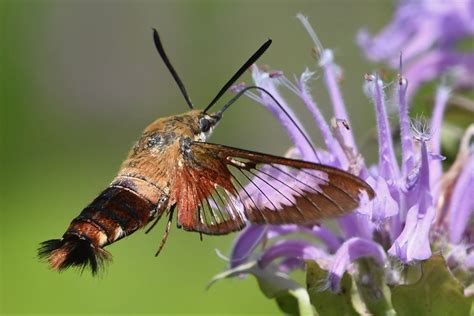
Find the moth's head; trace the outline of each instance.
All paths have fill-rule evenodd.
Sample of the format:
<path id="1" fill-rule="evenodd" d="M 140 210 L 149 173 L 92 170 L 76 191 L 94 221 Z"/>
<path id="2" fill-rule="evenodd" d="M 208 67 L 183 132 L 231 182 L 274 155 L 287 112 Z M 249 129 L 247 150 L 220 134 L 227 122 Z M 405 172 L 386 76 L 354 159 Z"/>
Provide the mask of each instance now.
<path id="1" fill-rule="evenodd" d="M 162 45 L 160 37 L 156 29 L 153 29 L 153 37 L 156 48 L 163 61 L 173 77 L 179 88 L 187 104 L 191 111 L 183 115 L 171 118 L 166 120 L 169 124 L 164 125 L 165 130 L 178 129 L 181 135 L 192 136 L 195 141 L 205 141 L 210 135 L 217 124 L 220 120 L 223 112 L 241 96 L 246 91 L 241 91 L 217 112 L 210 114 L 208 112 L 222 96 L 249 67 L 256 62 L 261 55 L 265 52 L 272 43 L 271 39 L 268 39 L 237 71 L 219 91 L 212 101 L 207 106 L 204 110 L 196 110 L 188 94 L 184 85 L 168 58 Z M 156 127 L 153 123 L 150 128 Z"/>
<path id="2" fill-rule="evenodd" d="M 192 123 L 191 122 L 194 141 L 205 141 L 209 138 L 212 133 L 214 128 L 222 118 L 222 114 L 219 112 L 209 114 L 201 110 L 194 110 L 189 113 Z"/>

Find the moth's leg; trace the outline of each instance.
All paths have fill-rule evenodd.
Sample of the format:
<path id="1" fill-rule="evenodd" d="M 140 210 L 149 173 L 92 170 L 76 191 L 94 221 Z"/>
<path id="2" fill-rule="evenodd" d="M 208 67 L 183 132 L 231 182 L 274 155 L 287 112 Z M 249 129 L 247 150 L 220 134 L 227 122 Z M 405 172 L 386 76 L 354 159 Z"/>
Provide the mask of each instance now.
<path id="1" fill-rule="evenodd" d="M 170 208 L 169 212 L 169 216 L 168 220 L 164 234 L 160 243 L 160 245 L 155 255 L 156 256 L 158 256 L 165 244 L 169 234 L 172 222 L 172 218 L 174 213 L 175 207 L 176 209 L 176 204 L 175 204 Z"/>

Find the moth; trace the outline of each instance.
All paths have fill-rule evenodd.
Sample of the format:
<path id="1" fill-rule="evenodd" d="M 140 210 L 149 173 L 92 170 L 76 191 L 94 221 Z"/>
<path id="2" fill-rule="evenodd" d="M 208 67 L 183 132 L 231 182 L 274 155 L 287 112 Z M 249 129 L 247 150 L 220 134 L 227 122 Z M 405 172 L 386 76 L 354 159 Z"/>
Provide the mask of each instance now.
<path id="1" fill-rule="evenodd" d="M 112 256 L 103 248 L 150 224 L 148 233 L 164 214 L 168 219 L 156 256 L 160 253 L 168 237 L 175 212 L 178 228 L 207 235 L 222 235 L 241 230 L 248 224 L 290 224 L 313 225 L 324 219 L 339 216 L 350 212 L 359 206 L 362 194 L 372 198 L 376 195 L 369 185 L 354 175 L 326 165 L 275 156 L 211 143 L 207 140 L 227 109 L 249 89 L 256 89 L 270 96 L 277 105 L 283 109 L 267 90 L 259 87 L 248 87 L 238 93 L 217 112 L 209 111 L 243 73 L 268 49 L 272 41 L 268 40 L 245 62 L 222 88 L 204 110 L 195 109 L 182 81 L 168 59 L 157 31 L 153 29 L 153 39 L 158 52 L 178 86 L 191 111 L 183 114 L 157 119 L 148 126 L 131 150 L 110 185 L 73 220 L 61 238 L 44 241 L 38 250 L 39 257 L 47 261 L 53 270 L 61 271 L 69 267 L 85 268 L 89 266 L 93 274 Z M 310 145 L 311 140 L 298 128 Z"/>

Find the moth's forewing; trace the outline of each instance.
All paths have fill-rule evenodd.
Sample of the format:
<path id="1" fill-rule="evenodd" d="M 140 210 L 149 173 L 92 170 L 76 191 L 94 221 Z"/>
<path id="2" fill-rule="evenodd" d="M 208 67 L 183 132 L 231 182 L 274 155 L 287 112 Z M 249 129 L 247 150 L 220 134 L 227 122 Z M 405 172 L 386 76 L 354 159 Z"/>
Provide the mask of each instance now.
<path id="1" fill-rule="evenodd" d="M 190 156 L 184 160 L 185 165 L 175 188 L 178 207 L 178 224 L 187 230 L 197 231 L 208 234 L 223 234 L 242 229 L 247 221 L 259 224 L 301 224 L 308 225 L 315 224 L 324 219 L 340 216 L 350 212 L 359 206 L 361 198 L 365 193 L 371 199 L 375 194 L 373 190 L 366 182 L 351 174 L 328 166 L 249 151 L 216 144 L 193 142 L 190 147 Z M 242 178 L 247 180 L 248 184 L 244 184 Z"/>

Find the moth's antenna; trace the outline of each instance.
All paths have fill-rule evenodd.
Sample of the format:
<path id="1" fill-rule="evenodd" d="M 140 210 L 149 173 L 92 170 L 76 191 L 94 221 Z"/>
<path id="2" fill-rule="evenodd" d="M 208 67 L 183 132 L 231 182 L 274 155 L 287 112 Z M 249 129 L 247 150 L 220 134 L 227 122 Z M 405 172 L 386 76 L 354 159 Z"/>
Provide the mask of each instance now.
<path id="1" fill-rule="evenodd" d="M 218 113 L 221 118 L 224 111 L 225 111 L 249 90 L 254 89 L 258 90 L 269 96 L 272 100 L 279 108 L 288 118 L 298 131 L 303 137 L 310 147 L 319 161 L 319 157 L 315 148 L 309 137 L 306 134 L 285 109 L 268 90 L 257 86 L 248 86 L 239 92 L 231 99 L 226 103 Z"/>
<path id="2" fill-rule="evenodd" d="M 269 38 L 243 65 L 237 71 L 230 79 L 221 89 L 218 93 L 205 109 L 203 112 L 206 113 L 235 82 L 254 62 L 260 58 L 262 54 L 266 51 L 273 41 Z"/>
<path id="3" fill-rule="evenodd" d="M 157 49 L 163 61 L 167 67 L 181 91 L 181 92 L 184 97 L 186 102 L 191 109 L 195 108 L 194 107 L 187 92 L 183 83 L 174 69 L 169 60 L 165 52 L 158 33 L 156 29 L 153 29 L 153 37 L 155 46 Z"/>

